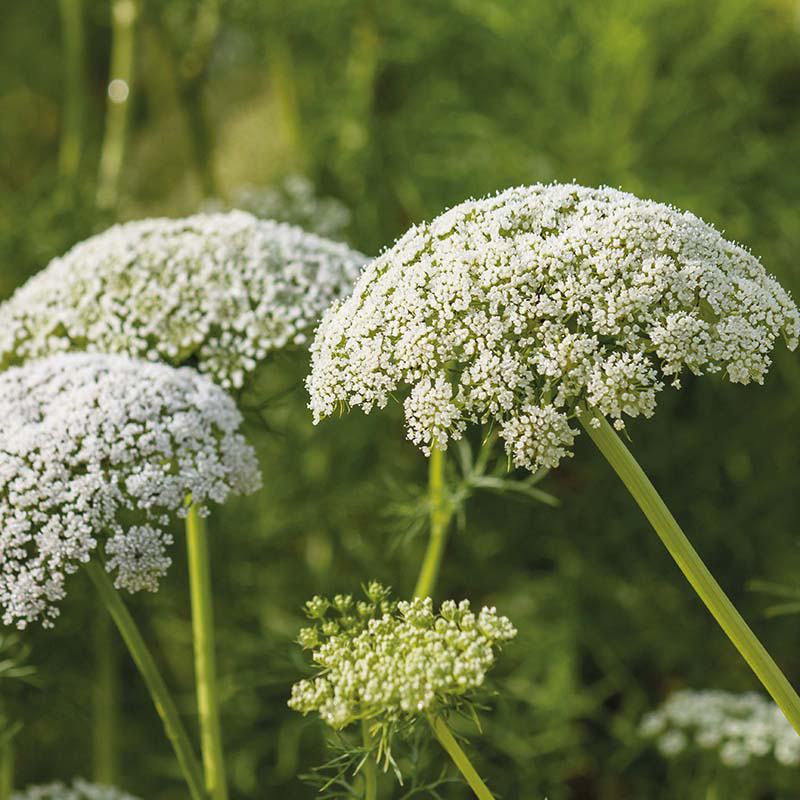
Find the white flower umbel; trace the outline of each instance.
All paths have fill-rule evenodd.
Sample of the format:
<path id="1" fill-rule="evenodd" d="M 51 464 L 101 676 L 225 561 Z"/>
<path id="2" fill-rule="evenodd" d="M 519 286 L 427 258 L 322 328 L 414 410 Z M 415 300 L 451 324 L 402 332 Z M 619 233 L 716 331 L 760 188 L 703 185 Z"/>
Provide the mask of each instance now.
<path id="1" fill-rule="evenodd" d="M 118 225 L 81 243 L 49 264 L 0 307 L 0 368 L 61 351 L 82 350 L 119 353 L 179 365 L 194 365 L 226 388 L 241 388 L 248 375 L 274 350 L 303 344 L 324 310 L 336 299 L 348 293 L 365 259 L 360 253 L 291 225 L 256 218 L 244 212 L 198 215 L 182 219 L 150 219 Z"/>
<path id="2" fill-rule="evenodd" d="M 189 496 L 195 505 L 225 501 L 230 494 L 251 492 L 259 488 L 260 476 L 254 452 L 238 431 L 242 418 L 232 399 L 209 379 L 193 371 L 134 360 L 123 356 L 88 354 L 61 354 L 0 373 L 0 602 L 4 623 L 23 627 L 37 619 L 50 626 L 65 594 L 65 579 L 101 547 L 117 587 L 130 591 L 155 590 L 170 561 L 167 551 L 172 540 L 167 527 L 170 515 L 186 516 Z"/>
<path id="3" fill-rule="evenodd" d="M 24 790 L 11 795 L 11 800 L 138 800 L 138 798 L 114 787 L 90 783 L 77 777 L 70 785 L 58 782 L 45 785 L 31 786 Z"/>
<path id="4" fill-rule="evenodd" d="M 414 227 L 364 270 L 350 297 L 328 310 L 312 344 L 312 367 L 307 383 L 315 421 L 353 405 L 368 411 L 404 394 L 409 438 L 431 456 L 431 508 L 442 507 L 442 462 L 431 451 L 442 451 L 472 423 L 485 423 L 500 433 L 511 462 L 531 470 L 555 466 L 572 451 L 576 419 L 610 463 L 700 597 L 799 733 L 800 698 L 710 573 L 643 471 L 614 430 L 625 427 L 625 417 L 651 416 L 665 380 L 678 387 L 683 373 L 721 373 L 734 383 L 763 382 L 776 341 L 782 337 L 793 350 L 800 335 L 800 313 L 788 293 L 764 269 L 758 259 L 694 215 L 613 189 L 554 184 L 513 188 L 486 199 L 465 201 L 429 223 Z M 428 592 L 441 560 L 443 535 L 432 536 L 419 584 Z"/>
<path id="5" fill-rule="evenodd" d="M 300 632 L 299 644 L 312 651 L 312 659 L 318 675 L 293 685 L 289 707 L 304 714 L 315 712 L 336 731 L 361 721 L 366 746 L 377 740 L 377 758 L 391 764 L 391 737 L 395 726 L 426 718 L 435 735 L 480 799 L 493 797 L 450 732 L 444 720 L 448 712 L 469 705 L 484 683 L 487 672 L 494 666 L 497 651 L 518 633 L 507 617 L 499 616 L 494 608 L 483 607 L 479 612 L 472 611 L 468 600 L 443 602 L 437 614 L 430 598 L 416 598 L 409 602 L 391 600 L 389 590 L 375 581 L 364 589 L 366 600 L 356 602 L 352 596 L 316 597 L 306 604 L 307 615 L 314 623 Z M 374 797 L 374 778 L 367 774 L 368 796 Z"/>
<path id="6" fill-rule="evenodd" d="M 752 759 L 771 757 L 784 766 L 800 766 L 800 738 L 776 704 L 761 695 L 753 692 L 740 694 L 717 690 L 682 690 L 671 694 L 663 705 L 643 718 L 640 727 L 641 735 L 655 741 L 660 751 L 667 757 L 674 757 L 687 750 L 715 751 L 721 762 L 728 767 L 745 767 Z"/>
<path id="7" fill-rule="evenodd" d="M 468 422 L 496 423 L 513 464 L 533 470 L 555 466 L 571 452 L 575 431 L 568 422 L 583 401 L 622 426 L 624 417 L 651 416 L 665 380 L 679 386 L 682 373 L 723 373 L 733 382 L 763 381 L 776 339 L 783 336 L 790 348 L 797 346 L 800 318 L 791 297 L 747 250 L 723 238 L 715 229 L 692 214 L 613 189 L 554 184 L 513 188 L 486 199 L 465 201 L 428 223 L 413 228 L 365 269 L 351 296 L 328 311 L 312 346 L 312 370 L 307 382 L 315 421 L 352 405 L 367 411 L 384 406 L 395 392 L 407 390 L 405 406 L 409 438 L 427 453 L 460 436 Z"/>

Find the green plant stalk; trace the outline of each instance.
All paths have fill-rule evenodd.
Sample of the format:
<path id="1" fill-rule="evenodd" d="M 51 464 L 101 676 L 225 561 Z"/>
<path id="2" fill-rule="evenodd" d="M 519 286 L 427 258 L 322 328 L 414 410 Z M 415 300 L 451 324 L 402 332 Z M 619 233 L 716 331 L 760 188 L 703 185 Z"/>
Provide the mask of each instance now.
<path id="1" fill-rule="evenodd" d="M 207 800 L 203 785 L 201 768 L 197 760 L 189 737 L 181 721 L 175 704 L 157 667 L 152 655 L 146 645 L 136 624 L 111 581 L 103 566 L 91 560 L 85 566 L 104 604 L 112 617 L 136 664 L 149 691 L 157 711 L 162 720 L 167 735 L 172 744 L 179 764 L 187 784 L 192 800 Z"/>
<path id="2" fill-rule="evenodd" d="M 591 409 L 584 409 L 579 418 L 586 431 L 620 478 L 651 524 L 673 558 L 695 591 L 741 654 L 797 732 L 800 733 L 800 698 L 774 661 L 715 580 L 685 535 L 648 478 L 633 456 L 603 416 Z M 588 421 L 594 417 L 600 420 L 600 425 L 595 429 Z"/>
<path id="3" fill-rule="evenodd" d="M 95 615 L 94 626 L 94 650 L 96 665 L 93 699 L 94 710 L 93 731 L 93 760 L 95 782 L 112 786 L 116 781 L 117 730 L 118 714 L 118 681 L 117 644 L 113 634 L 111 617 L 103 610 L 98 608 Z"/>
<path id="4" fill-rule="evenodd" d="M 13 791 L 14 775 L 14 749 L 13 738 L 9 738 L 0 745 L 0 800 L 9 800 Z"/>
<path id="5" fill-rule="evenodd" d="M 105 129 L 100 158 L 96 202 L 100 209 L 113 209 L 117 204 L 119 183 L 124 157 L 128 123 L 130 100 L 130 96 L 122 102 L 113 102 L 109 96 L 107 100 Z M 112 38 L 109 77 L 109 83 L 113 80 L 123 80 L 132 89 L 134 72 L 135 32 L 136 20 L 139 8 L 137 0 L 111 0 Z"/>
<path id="6" fill-rule="evenodd" d="M 83 117 L 83 70 L 82 57 L 84 46 L 82 15 L 82 0 L 60 0 L 64 59 L 64 101 L 62 115 L 59 154 L 59 171 L 62 176 L 69 178 L 75 177 L 79 169 L 82 145 Z"/>
<path id="7" fill-rule="evenodd" d="M 423 598 L 432 596 L 438 577 L 446 543 L 447 532 L 452 512 L 445 496 L 445 467 L 446 453 L 433 447 L 429 461 L 429 473 L 428 490 L 430 513 L 429 523 L 430 527 L 430 534 L 427 548 L 414 592 L 415 597 Z"/>
<path id="8" fill-rule="evenodd" d="M 192 504 L 189 508 L 186 520 L 186 528 L 195 666 L 195 676 L 205 779 L 207 792 L 212 800 L 227 800 L 228 794 L 226 781 L 220 722 L 218 688 L 216 674 L 215 644 L 209 552 L 205 522 L 196 505 Z"/>
<path id="9" fill-rule="evenodd" d="M 371 739 L 367 721 L 362 719 L 362 737 L 364 746 L 367 754 L 361 770 L 364 781 L 364 800 L 377 800 L 377 773 L 376 764 L 371 754 Z"/>
<path id="10" fill-rule="evenodd" d="M 480 800 L 495 800 L 492 794 L 473 766 L 444 721 L 440 717 L 429 715 L 428 720 L 437 739 L 454 763 L 476 796 Z"/>

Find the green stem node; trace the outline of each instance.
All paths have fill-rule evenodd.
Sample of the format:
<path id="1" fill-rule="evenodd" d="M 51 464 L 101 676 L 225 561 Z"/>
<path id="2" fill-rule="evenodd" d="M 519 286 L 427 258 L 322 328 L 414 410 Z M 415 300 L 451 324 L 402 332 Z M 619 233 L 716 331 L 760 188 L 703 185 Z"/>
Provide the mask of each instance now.
<path id="1" fill-rule="evenodd" d="M 584 409 L 579 419 L 586 431 L 613 468 L 643 512 L 692 587 L 762 683 L 796 731 L 800 734 L 800 699 L 777 665 L 730 601 L 698 555 L 646 475 L 633 456 L 604 417 L 592 409 Z M 599 427 L 593 427 L 591 421 L 594 417 L 600 421 Z"/>

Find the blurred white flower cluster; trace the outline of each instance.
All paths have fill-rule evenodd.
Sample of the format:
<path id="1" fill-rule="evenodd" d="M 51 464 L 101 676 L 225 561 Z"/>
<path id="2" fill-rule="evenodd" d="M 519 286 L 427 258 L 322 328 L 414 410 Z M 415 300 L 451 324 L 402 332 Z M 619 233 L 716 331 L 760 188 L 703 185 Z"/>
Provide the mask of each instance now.
<path id="1" fill-rule="evenodd" d="M 715 229 L 690 213 L 612 189 L 553 184 L 512 188 L 492 197 L 464 202 L 428 223 L 413 228 L 365 269 L 350 298 L 336 304 L 325 316 L 312 347 L 312 370 L 307 382 L 315 421 L 353 405 L 369 412 L 406 387 L 405 413 L 409 438 L 427 454 L 431 447 L 443 448 L 471 422 L 496 423 L 513 463 L 531 469 L 555 466 L 571 449 L 575 433 L 568 422 L 585 402 L 623 427 L 623 416 L 652 415 L 665 379 L 678 386 L 683 369 L 696 374 L 722 372 L 733 382 L 763 381 L 775 342 L 782 335 L 790 348 L 797 347 L 800 315 L 790 296 L 747 250 L 724 239 Z"/>
<path id="2" fill-rule="evenodd" d="M 139 800 L 135 797 L 114 787 L 90 783 L 77 777 L 70 786 L 60 782 L 43 785 L 29 787 L 24 790 L 11 795 L 11 800 Z"/>
<path id="3" fill-rule="evenodd" d="M 75 350 L 119 353 L 178 365 L 189 364 L 210 375 L 225 388 L 241 388 L 248 374 L 273 350 L 302 343 L 332 300 L 348 294 L 366 258 L 347 247 L 286 224 L 258 219 L 242 211 L 175 219 L 150 219 L 118 225 L 79 244 L 25 284 L 0 309 L 0 368 L 57 352 Z"/>
<path id="4" fill-rule="evenodd" d="M 209 502 L 223 502 L 232 493 L 249 493 L 261 484 L 255 453 L 238 431 L 242 418 L 233 400 L 211 380 L 191 370 L 138 361 L 116 355 L 60 354 L 0 373 L 0 606 L 4 623 L 23 627 L 37 619 L 49 626 L 58 614 L 56 603 L 65 596 L 64 579 L 90 557 L 102 538 L 107 570 L 116 572 L 116 585 L 129 591 L 154 590 L 170 562 L 166 549 L 172 541 L 167 529 L 170 515 L 186 515 L 187 497 L 200 506 Z"/>
<path id="5" fill-rule="evenodd" d="M 445 601 L 435 613 L 430 598 L 396 602 L 389 599 L 389 591 L 378 583 L 371 583 L 365 590 L 366 600 L 356 601 L 350 596 L 337 596 L 331 601 L 317 596 L 307 604 L 307 613 L 315 625 L 302 630 L 299 641 L 306 648 L 313 649 L 313 661 L 319 672 L 315 678 L 294 684 L 289 706 L 304 714 L 317 710 L 323 720 L 337 730 L 358 720 L 399 721 L 429 712 L 437 712 L 456 706 L 483 684 L 487 671 L 494 665 L 496 649 L 516 636 L 516 630 L 507 618 L 498 616 L 494 607 L 473 612 L 468 601 Z"/>
<path id="6" fill-rule="evenodd" d="M 232 194 L 230 206 L 249 212 L 258 217 L 291 223 L 324 237 L 340 240 L 351 220 L 351 213 L 344 203 L 333 197 L 320 197 L 310 179 L 301 175 L 289 175 L 276 184 L 264 186 L 246 185 L 239 187 Z M 207 211 L 222 211 L 226 204 L 215 198 L 206 204 Z"/>
<path id="7" fill-rule="evenodd" d="M 645 716 L 641 721 L 640 732 L 645 738 L 654 739 L 660 751 L 667 757 L 673 757 L 689 749 L 715 751 L 723 764 L 729 767 L 744 767 L 754 758 L 772 756 L 778 763 L 788 766 L 800 766 L 800 738 L 774 702 L 756 693 L 737 694 L 719 690 L 682 690 L 672 694 L 661 707 Z"/>

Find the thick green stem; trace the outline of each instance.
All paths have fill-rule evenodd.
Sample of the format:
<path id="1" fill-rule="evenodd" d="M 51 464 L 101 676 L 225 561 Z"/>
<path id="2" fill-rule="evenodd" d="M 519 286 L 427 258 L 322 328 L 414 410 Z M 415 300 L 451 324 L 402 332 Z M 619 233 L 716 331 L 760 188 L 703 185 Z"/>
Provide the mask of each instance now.
<path id="1" fill-rule="evenodd" d="M 366 720 L 362 720 L 362 733 L 363 743 L 367 753 L 366 757 L 361 769 L 364 781 L 364 800 L 377 800 L 377 771 L 375 761 L 370 751 L 371 739 L 368 724 Z"/>
<path id="2" fill-rule="evenodd" d="M 94 622 L 94 652 L 96 664 L 96 671 L 94 684 L 93 757 L 95 782 L 112 786 L 116 781 L 117 729 L 118 713 L 118 682 L 117 643 L 113 634 L 111 617 L 102 609 L 98 608 Z"/>
<path id="3" fill-rule="evenodd" d="M 473 766 L 444 721 L 439 717 L 429 715 L 428 720 L 438 741 L 448 754 L 476 796 L 481 800 L 495 800 L 492 794 Z"/>
<path id="4" fill-rule="evenodd" d="M 149 691 L 157 711 L 162 720 L 168 737 L 171 742 L 188 787 L 192 800 L 207 800 L 203 787 L 202 773 L 186 730 L 183 726 L 176 707 L 151 654 L 145 643 L 137 626 L 102 565 L 90 560 L 85 567 L 100 595 L 101 599 L 111 615 L 136 664 Z"/>
<path id="5" fill-rule="evenodd" d="M 428 489 L 430 513 L 430 535 L 428 545 L 413 596 L 423 598 L 431 596 L 435 588 L 445 548 L 447 532 L 451 515 L 451 510 L 445 495 L 445 452 L 434 448 L 429 459 L 429 482 Z"/>
<path id="6" fill-rule="evenodd" d="M 590 409 L 584 409 L 580 419 L 586 431 L 616 472 L 640 507 L 671 555 L 698 595 L 755 673 L 797 732 L 800 733 L 800 699 L 784 675 L 712 576 L 647 477 L 628 449 L 602 415 Z M 599 427 L 593 427 L 591 419 L 599 420 Z"/>
<path id="7" fill-rule="evenodd" d="M 59 155 L 59 171 L 62 176 L 72 179 L 77 174 L 80 162 L 82 143 L 83 117 L 83 66 L 82 62 L 83 48 L 82 0 L 60 0 L 63 39 L 64 97 L 61 124 Z"/>
<path id="8" fill-rule="evenodd" d="M 112 209 L 117 205 L 119 183 L 124 157 L 129 114 L 130 92 L 133 84 L 135 45 L 135 26 L 139 8 L 137 0 L 111 0 L 112 38 L 109 77 L 109 90 L 106 112 L 106 123 L 100 159 L 97 190 L 97 206 L 103 209 Z"/>
<path id="9" fill-rule="evenodd" d="M 219 712 L 218 686 L 217 685 L 211 580 L 207 535 L 205 522 L 196 505 L 192 504 L 189 509 L 186 521 L 186 531 L 191 599 L 195 674 L 206 788 L 211 800 L 228 800 Z"/>
<path id="10" fill-rule="evenodd" d="M 6 741 L 0 744 L 0 800 L 10 800 L 13 791 L 14 775 L 14 747 L 13 738 L 8 738 Z"/>

